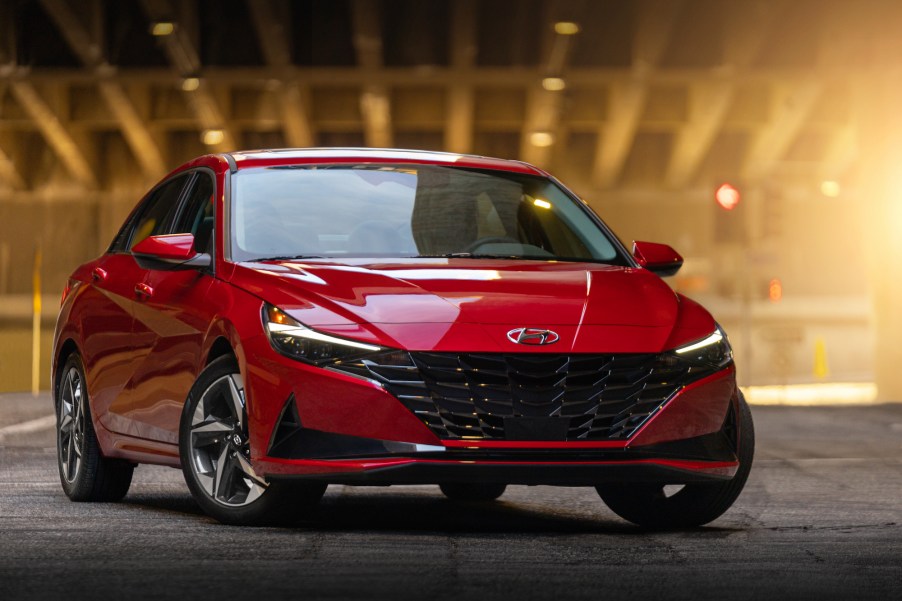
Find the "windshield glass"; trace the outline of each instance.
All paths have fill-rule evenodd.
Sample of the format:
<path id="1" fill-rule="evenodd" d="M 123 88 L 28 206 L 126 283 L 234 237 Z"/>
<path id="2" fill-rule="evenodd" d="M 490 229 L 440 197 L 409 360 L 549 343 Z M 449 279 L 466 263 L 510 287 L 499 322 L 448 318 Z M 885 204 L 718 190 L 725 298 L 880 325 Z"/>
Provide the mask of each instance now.
<path id="1" fill-rule="evenodd" d="M 278 167 L 241 170 L 235 175 L 231 206 L 231 254 L 234 261 L 263 260 L 268 258 L 457 257 L 587 261 L 622 263 L 618 249 L 581 206 L 548 178 L 497 171 L 478 171 L 431 165 L 380 166 L 382 165 L 329 165 Z"/>

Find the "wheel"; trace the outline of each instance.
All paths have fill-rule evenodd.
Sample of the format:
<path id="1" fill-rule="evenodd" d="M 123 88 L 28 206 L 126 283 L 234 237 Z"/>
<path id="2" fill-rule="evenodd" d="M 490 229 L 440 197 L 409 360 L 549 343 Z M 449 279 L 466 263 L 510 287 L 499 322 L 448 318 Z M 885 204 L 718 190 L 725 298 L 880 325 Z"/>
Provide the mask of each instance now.
<path id="1" fill-rule="evenodd" d="M 487 502 L 496 500 L 506 491 L 506 484 L 486 484 L 464 483 L 444 483 L 439 486 L 445 496 L 454 501 L 475 502 Z"/>
<path id="2" fill-rule="evenodd" d="M 180 457 L 185 480 L 194 498 L 205 512 L 221 522 L 236 525 L 272 525 L 289 523 L 299 516 L 302 509 L 317 504 L 326 489 L 326 483 L 270 483 L 255 473 L 250 461 L 249 442 L 243 380 L 234 357 L 224 356 L 213 361 L 203 370 L 189 393 L 180 422 Z"/>
<path id="3" fill-rule="evenodd" d="M 121 500 L 128 491 L 131 482 L 134 466 L 126 461 L 103 457 L 96 436 L 91 417 L 90 405 L 82 361 L 79 353 L 72 353 L 65 362 L 56 392 L 55 404 L 57 419 L 57 434 L 58 466 L 63 490 L 72 501 L 102 501 L 111 502 Z"/>
<path id="4" fill-rule="evenodd" d="M 734 502 L 744 487 L 752 465 L 754 453 L 754 430 L 751 412 L 741 393 L 739 393 L 735 409 L 729 412 L 725 430 L 737 444 L 739 467 L 734 477 L 729 481 L 714 483 L 697 483 L 687 484 L 672 494 L 668 494 L 672 487 L 661 484 L 613 484 L 596 487 L 601 498 L 609 508 L 621 517 L 643 527 L 657 529 L 670 529 L 696 527 L 710 522 L 722 515 Z"/>

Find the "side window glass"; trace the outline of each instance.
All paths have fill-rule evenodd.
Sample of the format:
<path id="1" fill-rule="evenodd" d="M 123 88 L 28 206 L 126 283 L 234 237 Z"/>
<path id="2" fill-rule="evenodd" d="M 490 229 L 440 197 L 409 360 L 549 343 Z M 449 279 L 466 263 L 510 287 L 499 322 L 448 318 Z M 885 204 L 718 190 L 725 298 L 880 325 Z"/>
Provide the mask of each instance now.
<path id="1" fill-rule="evenodd" d="M 192 185 L 182 211 L 171 233 L 192 233 L 195 237 L 195 251 L 203 253 L 212 253 L 215 210 L 214 198 L 215 188 L 213 179 L 206 173 L 199 172 Z"/>
<path id="2" fill-rule="evenodd" d="M 146 202 L 145 206 L 136 221 L 128 248 L 133 248 L 136 244 L 150 236 L 165 233 L 165 229 L 172 218 L 176 209 L 181 192 L 187 180 L 187 176 L 181 176 L 161 186 Z"/>

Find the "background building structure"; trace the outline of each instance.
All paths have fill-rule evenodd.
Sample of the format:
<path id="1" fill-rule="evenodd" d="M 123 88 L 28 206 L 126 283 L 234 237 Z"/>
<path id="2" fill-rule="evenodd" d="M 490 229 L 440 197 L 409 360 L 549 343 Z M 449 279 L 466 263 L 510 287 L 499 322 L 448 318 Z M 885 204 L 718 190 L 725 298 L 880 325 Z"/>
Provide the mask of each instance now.
<path id="1" fill-rule="evenodd" d="M 46 364 L 58 296 L 72 268 L 102 251 L 144 191 L 180 162 L 206 152 L 282 146 L 393 146 L 519 158 L 550 170 L 586 200 L 623 238 L 668 242 L 687 257 L 673 287 L 708 304 L 731 334 L 744 384 L 875 383 L 882 400 L 902 400 L 902 352 L 896 340 L 902 332 L 902 180 L 898 166 L 902 160 L 902 3 L 885 0 L 218 0 L 4 0 L 0 13 L 0 391 L 29 388 L 34 256 L 40 249 L 43 304 L 42 358 Z M 714 193 L 724 182 L 734 186 L 740 202 L 730 211 L 718 204 Z"/>

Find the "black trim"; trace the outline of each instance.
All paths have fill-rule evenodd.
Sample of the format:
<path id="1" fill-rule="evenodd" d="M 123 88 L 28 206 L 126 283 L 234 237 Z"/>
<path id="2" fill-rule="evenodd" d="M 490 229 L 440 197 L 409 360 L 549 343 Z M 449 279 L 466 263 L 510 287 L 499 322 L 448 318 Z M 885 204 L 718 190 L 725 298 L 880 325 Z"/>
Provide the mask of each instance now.
<path id="1" fill-rule="evenodd" d="M 292 392 L 286 400 L 272 433 L 268 446 L 267 455 L 274 457 L 289 458 L 297 443 L 296 437 L 302 431 L 302 426 L 297 409 L 295 396 Z"/>
<path id="2" fill-rule="evenodd" d="M 225 153 L 227 154 L 222 155 L 228 164 L 229 166 L 229 171 L 231 175 L 237 173 L 238 169 L 236 161 L 232 154 Z"/>
<path id="3" fill-rule="evenodd" d="M 613 482 L 638 482 L 672 484 L 681 484 L 724 481 L 731 480 L 732 476 L 704 473 L 656 464 L 609 465 L 569 465 L 533 463 L 498 465 L 488 464 L 442 463 L 411 463 L 349 473 L 314 474 L 293 476 L 271 474 L 266 477 L 271 481 L 310 480 L 323 481 L 333 484 L 367 485 L 416 484 L 432 484 L 450 482 L 473 483 L 572 486 L 592 486 Z"/>
<path id="4" fill-rule="evenodd" d="M 650 459 L 672 459 L 702 461 L 736 461 L 736 452 L 731 442 L 723 431 L 684 440 L 653 445 L 612 449 L 576 447 L 570 448 L 486 448 L 480 449 L 448 448 L 432 451 L 420 451 L 425 446 L 406 442 L 382 440 L 321 431 L 302 427 L 296 413 L 293 394 L 284 408 L 273 434 L 267 456 L 281 459 L 327 459 L 408 458 L 459 461 L 490 461 L 519 462 L 620 461 Z"/>

